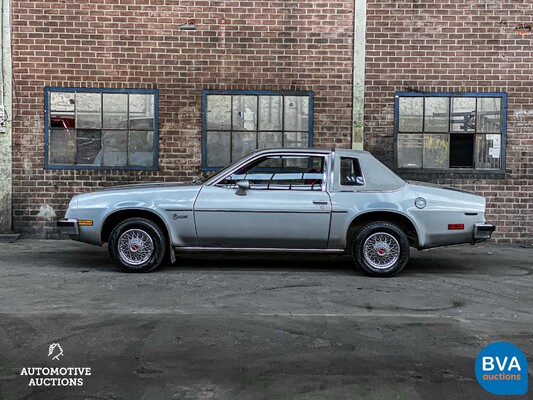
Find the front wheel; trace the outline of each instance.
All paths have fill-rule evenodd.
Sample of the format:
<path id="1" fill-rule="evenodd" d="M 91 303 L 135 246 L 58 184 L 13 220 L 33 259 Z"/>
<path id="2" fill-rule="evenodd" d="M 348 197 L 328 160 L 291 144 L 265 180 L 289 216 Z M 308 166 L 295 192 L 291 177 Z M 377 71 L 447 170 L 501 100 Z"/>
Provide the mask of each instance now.
<path id="1" fill-rule="evenodd" d="M 357 234 L 355 238 L 353 250 L 353 257 L 356 264 L 364 273 L 370 276 L 385 277 L 393 276 L 402 270 L 407 263 L 410 250 L 409 241 L 405 233 L 396 225 L 388 222 L 381 221 L 370 223 L 363 227 Z"/>
<path id="2" fill-rule="evenodd" d="M 151 220 L 144 218 L 131 218 L 123 221 L 116 226 L 111 233 L 108 244 L 110 256 L 113 261 L 118 268 L 126 272 L 148 272 L 153 270 L 161 265 L 165 259 L 167 243 L 165 235 L 159 226 Z"/>

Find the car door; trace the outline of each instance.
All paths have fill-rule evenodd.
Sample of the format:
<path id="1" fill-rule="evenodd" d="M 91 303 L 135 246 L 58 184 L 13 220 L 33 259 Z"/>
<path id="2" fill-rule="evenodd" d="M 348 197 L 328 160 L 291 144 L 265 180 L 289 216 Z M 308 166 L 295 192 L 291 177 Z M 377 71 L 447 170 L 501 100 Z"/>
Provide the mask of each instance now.
<path id="1" fill-rule="evenodd" d="M 326 155 L 297 154 L 271 155 L 250 160 L 244 167 L 229 174 L 213 184 L 204 186 L 201 190 L 195 203 L 194 212 L 199 244 L 203 247 L 242 248 L 315 249 L 327 249 L 331 212 L 331 202 L 325 186 Z"/>

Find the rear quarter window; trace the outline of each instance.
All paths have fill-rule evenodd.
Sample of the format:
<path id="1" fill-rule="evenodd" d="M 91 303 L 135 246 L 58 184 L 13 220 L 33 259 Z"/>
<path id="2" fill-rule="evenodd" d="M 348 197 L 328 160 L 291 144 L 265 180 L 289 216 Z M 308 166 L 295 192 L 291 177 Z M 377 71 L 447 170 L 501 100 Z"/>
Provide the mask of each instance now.
<path id="1" fill-rule="evenodd" d="M 340 184 L 344 186 L 364 186 L 364 179 L 358 159 L 356 158 L 341 157 L 340 162 Z"/>

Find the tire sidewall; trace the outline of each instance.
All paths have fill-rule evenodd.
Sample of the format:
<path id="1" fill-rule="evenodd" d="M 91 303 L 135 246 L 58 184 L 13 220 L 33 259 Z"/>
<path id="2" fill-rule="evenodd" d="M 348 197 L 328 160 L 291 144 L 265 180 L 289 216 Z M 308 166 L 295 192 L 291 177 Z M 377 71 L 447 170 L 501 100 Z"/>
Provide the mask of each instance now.
<path id="1" fill-rule="evenodd" d="M 410 249 L 409 240 L 403 231 L 397 225 L 387 222 L 382 221 L 370 223 L 364 226 L 356 235 L 353 246 L 353 257 L 356 264 L 364 273 L 370 276 L 383 277 L 390 277 L 400 272 L 406 265 L 409 258 Z M 363 254 L 365 241 L 372 235 L 377 233 L 386 233 L 392 235 L 398 242 L 400 249 L 400 255 L 397 261 L 391 267 L 384 269 L 378 269 L 369 264 Z"/>
<path id="2" fill-rule="evenodd" d="M 111 258 L 117 267 L 123 271 L 136 273 L 139 272 L 149 272 L 161 265 L 165 257 L 166 249 L 166 238 L 159 226 L 150 220 L 143 218 L 130 218 L 119 223 L 113 230 L 110 235 L 108 245 Z M 138 229 L 143 231 L 149 235 L 153 242 L 154 250 L 150 258 L 145 262 L 139 265 L 133 265 L 126 262 L 121 258 L 118 247 L 119 240 L 123 233 L 131 229 Z"/>

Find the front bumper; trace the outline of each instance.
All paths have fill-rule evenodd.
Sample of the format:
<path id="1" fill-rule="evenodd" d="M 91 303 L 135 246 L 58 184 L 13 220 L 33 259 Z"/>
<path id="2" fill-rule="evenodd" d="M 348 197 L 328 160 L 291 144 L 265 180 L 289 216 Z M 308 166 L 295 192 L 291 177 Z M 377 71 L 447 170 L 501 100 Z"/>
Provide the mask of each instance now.
<path id="1" fill-rule="evenodd" d="M 475 223 L 474 225 L 474 229 L 472 242 L 473 244 L 482 241 L 486 240 L 491 238 L 492 233 L 494 232 L 496 228 L 494 225 L 486 223 Z"/>
<path id="2" fill-rule="evenodd" d="M 80 234 L 79 233 L 78 219 L 71 219 L 63 218 L 57 221 L 57 226 L 61 234 L 76 235 Z"/>

